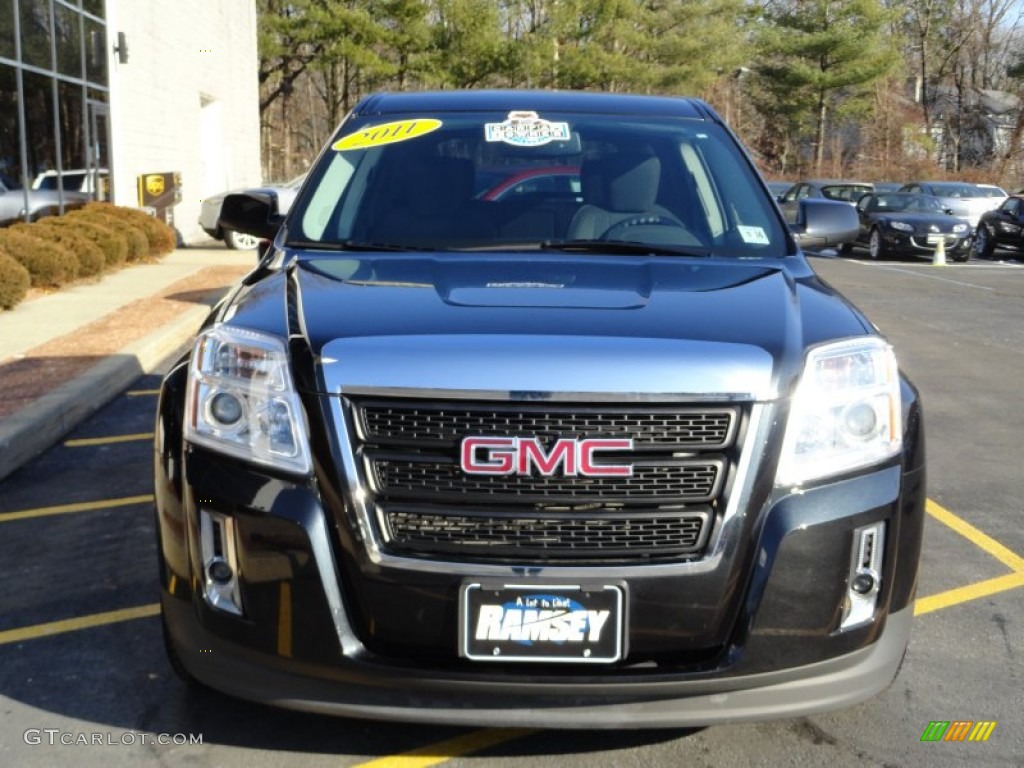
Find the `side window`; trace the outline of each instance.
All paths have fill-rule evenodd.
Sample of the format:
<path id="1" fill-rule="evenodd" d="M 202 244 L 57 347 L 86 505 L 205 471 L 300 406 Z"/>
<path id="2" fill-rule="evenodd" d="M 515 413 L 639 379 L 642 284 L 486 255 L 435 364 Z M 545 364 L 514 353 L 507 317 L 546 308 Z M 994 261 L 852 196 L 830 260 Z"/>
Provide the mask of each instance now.
<path id="1" fill-rule="evenodd" d="M 1009 215 L 1013 217 L 1019 216 L 1020 210 L 1020 200 L 1015 198 L 1009 198 L 1003 206 L 1004 211 Z"/>

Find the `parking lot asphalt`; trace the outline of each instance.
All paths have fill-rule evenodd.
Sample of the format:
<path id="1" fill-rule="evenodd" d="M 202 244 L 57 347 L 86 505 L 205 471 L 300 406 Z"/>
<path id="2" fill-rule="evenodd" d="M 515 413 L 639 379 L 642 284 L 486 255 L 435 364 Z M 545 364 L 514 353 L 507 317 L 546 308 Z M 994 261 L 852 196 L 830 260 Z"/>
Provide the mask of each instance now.
<path id="1" fill-rule="evenodd" d="M 1017 406 L 1024 365 L 1024 267 L 993 263 L 933 267 L 923 262 L 866 263 L 856 259 L 813 259 L 815 268 L 868 314 L 893 343 L 902 366 L 922 391 L 927 417 L 930 497 L 913 638 L 903 670 L 889 691 L 857 707 L 813 717 L 681 732 L 598 733 L 455 729 L 353 721 L 274 710 L 191 689 L 173 677 L 164 659 L 157 613 L 150 446 L 158 373 L 141 376 L 49 450 L 0 483 L 0 663 L 0 765 L 130 765 L 361 766 L 518 766 L 526 759 L 543 766 L 739 765 L 1021 765 L 1024 740 L 1024 623 L 1021 610 L 1024 582 L 1024 482 L 1019 471 L 1024 415 Z M 933 721 L 995 723 L 984 743 L 925 743 L 921 737 Z"/>

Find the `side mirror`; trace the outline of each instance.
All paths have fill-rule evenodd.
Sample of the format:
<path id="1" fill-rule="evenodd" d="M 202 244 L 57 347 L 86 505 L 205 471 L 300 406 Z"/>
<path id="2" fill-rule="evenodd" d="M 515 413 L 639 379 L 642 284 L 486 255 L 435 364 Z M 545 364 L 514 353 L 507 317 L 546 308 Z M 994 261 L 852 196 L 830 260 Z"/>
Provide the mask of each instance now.
<path id="1" fill-rule="evenodd" d="M 220 216 L 221 227 L 272 241 L 285 217 L 279 213 L 277 195 L 270 191 L 228 194 L 223 200 Z"/>
<path id="2" fill-rule="evenodd" d="M 797 242 L 804 248 L 818 249 L 854 241 L 860 232 L 859 220 L 855 207 L 848 203 L 821 199 L 804 199 L 799 202 L 796 221 L 790 228 Z"/>
<path id="3" fill-rule="evenodd" d="M 952 216 L 954 213 L 953 209 L 949 208 L 945 208 L 947 209 L 944 209 L 945 214 Z"/>

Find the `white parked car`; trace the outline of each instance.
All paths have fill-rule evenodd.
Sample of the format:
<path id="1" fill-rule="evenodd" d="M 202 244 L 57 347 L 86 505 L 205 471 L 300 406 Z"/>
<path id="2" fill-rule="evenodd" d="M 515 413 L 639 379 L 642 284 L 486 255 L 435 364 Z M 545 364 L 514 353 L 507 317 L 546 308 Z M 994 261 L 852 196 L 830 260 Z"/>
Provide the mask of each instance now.
<path id="1" fill-rule="evenodd" d="M 944 209 L 951 211 L 953 215 L 965 221 L 971 226 L 972 230 L 976 228 L 982 214 L 991 209 L 993 200 L 977 186 L 966 182 L 950 181 L 919 181 L 904 184 L 898 191 L 932 195 L 938 198 Z"/>
<path id="2" fill-rule="evenodd" d="M 284 214 L 290 207 L 307 174 L 303 174 L 279 185 L 272 184 L 262 187 L 231 190 L 208 197 L 202 201 L 199 223 L 203 230 L 213 238 L 224 241 L 229 249 L 251 250 L 256 248 L 260 240 L 253 236 L 222 227 L 220 220 L 221 209 L 225 196 L 233 193 L 274 192 L 277 196 L 279 213 Z"/>
<path id="3" fill-rule="evenodd" d="M 990 200 L 990 206 L 988 210 L 995 210 L 1001 206 L 1008 196 L 1008 192 L 1001 187 L 993 184 L 980 183 L 975 185 Z"/>
<path id="4" fill-rule="evenodd" d="M 49 190 L 54 191 L 58 189 L 58 178 L 62 181 L 63 189 L 67 192 L 80 192 L 92 196 L 97 190 L 101 193 L 99 199 L 109 199 L 109 171 L 105 167 L 96 169 L 74 169 L 61 171 L 53 170 L 47 170 L 37 175 L 32 183 L 32 190 Z"/>

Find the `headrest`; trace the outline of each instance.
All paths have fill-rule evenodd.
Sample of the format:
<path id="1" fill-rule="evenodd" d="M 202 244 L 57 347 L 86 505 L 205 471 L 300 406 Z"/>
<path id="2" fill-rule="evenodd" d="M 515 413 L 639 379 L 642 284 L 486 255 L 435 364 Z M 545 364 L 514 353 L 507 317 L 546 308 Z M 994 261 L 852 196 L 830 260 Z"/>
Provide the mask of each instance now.
<path id="1" fill-rule="evenodd" d="M 444 157 L 419 158 L 411 164 L 407 172 L 407 189 L 410 208 L 415 215 L 430 216 L 450 214 L 469 201 L 472 193 L 474 178 L 474 163 L 468 159 Z"/>
<path id="2" fill-rule="evenodd" d="M 660 180 L 660 162 L 657 157 L 649 154 L 621 153 L 585 162 L 581 168 L 581 183 L 584 200 L 589 204 L 617 212 L 641 212 L 650 210 L 654 205 L 657 197 Z"/>

